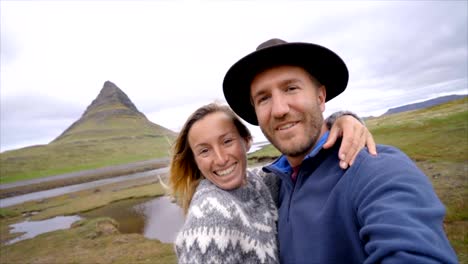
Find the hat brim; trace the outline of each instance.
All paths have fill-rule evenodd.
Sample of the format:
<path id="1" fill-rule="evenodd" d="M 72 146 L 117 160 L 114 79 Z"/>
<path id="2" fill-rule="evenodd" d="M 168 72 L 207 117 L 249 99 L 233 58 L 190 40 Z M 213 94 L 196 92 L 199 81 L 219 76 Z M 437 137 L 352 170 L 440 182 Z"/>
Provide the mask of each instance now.
<path id="1" fill-rule="evenodd" d="M 277 45 L 255 51 L 246 56 L 241 59 L 230 68 L 226 74 L 223 83 L 223 89 L 226 100 L 235 113 L 250 124 L 254 125 L 258 125 L 258 121 L 256 115 L 255 110 L 250 100 L 250 86 L 253 79 L 258 73 L 274 66 L 289 65 L 300 66 L 306 70 L 322 84 L 326 87 L 326 101 L 330 100 L 344 91 L 347 85 L 349 76 L 347 68 L 342 59 L 332 51 L 322 46 L 310 43 L 301 43 L 297 42 Z"/>

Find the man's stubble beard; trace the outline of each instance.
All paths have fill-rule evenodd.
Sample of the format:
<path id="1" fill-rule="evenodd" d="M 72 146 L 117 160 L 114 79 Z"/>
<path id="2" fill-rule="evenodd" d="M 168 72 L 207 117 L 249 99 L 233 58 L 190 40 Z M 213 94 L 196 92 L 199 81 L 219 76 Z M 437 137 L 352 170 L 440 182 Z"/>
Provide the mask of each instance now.
<path id="1" fill-rule="evenodd" d="M 292 145 L 287 142 L 283 144 L 280 143 L 279 140 L 275 140 L 274 137 L 265 132 L 263 128 L 261 127 L 262 132 L 271 143 L 283 154 L 290 157 L 295 157 L 304 156 L 312 150 L 318 140 L 321 133 L 321 128 L 323 124 L 324 120 L 320 111 L 319 114 L 315 114 L 311 117 L 310 124 L 310 131 L 305 136 L 307 137 L 303 143 L 300 142 L 296 145 Z"/>

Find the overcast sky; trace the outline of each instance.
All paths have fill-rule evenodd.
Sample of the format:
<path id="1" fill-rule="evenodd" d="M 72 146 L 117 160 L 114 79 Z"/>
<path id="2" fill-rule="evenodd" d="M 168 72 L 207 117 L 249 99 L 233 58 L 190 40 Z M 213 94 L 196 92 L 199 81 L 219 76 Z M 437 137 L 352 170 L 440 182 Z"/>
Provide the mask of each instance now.
<path id="1" fill-rule="evenodd" d="M 14 1 L 0 0 L 1 19 L 0 130 L 0 151 L 32 145 L 49 143 L 81 116 L 98 94 L 107 80 L 113 82 L 126 93 L 139 110 L 153 122 L 178 132 L 190 113 L 200 105 L 216 101 L 225 102 L 222 90 L 222 80 L 229 67 L 239 59 L 252 51 L 263 41 L 275 37 L 289 41 L 312 42 L 328 47 L 341 56 L 349 68 L 350 78 L 346 91 L 327 104 L 326 116 L 337 110 L 346 109 L 364 116 L 383 114 L 388 108 L 425 100 L 443 95 L 468 93 L 468 1 L 221 1 Z M 258 128 L 251 126 L 256 141 L 264 140 Z"/>

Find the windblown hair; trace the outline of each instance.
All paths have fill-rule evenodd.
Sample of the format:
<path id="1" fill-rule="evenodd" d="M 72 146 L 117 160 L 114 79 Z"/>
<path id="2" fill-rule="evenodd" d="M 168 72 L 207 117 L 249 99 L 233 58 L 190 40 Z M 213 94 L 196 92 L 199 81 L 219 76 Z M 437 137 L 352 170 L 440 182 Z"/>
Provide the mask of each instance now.
<path id="1" fill-rule="evenodd" d="M 204 178 L 196 163 L 193 152 L 190 147 L 188 140 L 188 135 L 193 125 L 198 121 L 202 119 L 206 116 L 218 112 L 222 112 L 229 116 L 234 124 L 239 133 L 240 136 L 250 142 L 252 139 L 251 133 L 232 110 L 227 106 L 211 103 L 198 108 L 187 120 L 174 143 L 172 150 L 172 157 L 169 170 L 169 186 L 171 191 L 171 195 L 175 198 L 182 208 L 186 215 L 191 201 L 200 181 Z"/>

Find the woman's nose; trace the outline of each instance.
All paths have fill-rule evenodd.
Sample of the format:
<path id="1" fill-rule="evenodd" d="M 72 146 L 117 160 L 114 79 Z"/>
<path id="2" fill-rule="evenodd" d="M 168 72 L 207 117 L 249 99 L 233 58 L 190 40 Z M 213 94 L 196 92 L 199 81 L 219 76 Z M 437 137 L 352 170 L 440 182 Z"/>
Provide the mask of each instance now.
<path id="1" fill-rule="evenodd" d="M 221 148 L 217 148 L 215 151 L 215 161 L 217 165 L 225 165 L 228 160 L 228 156 L 225 151 Z"/>

